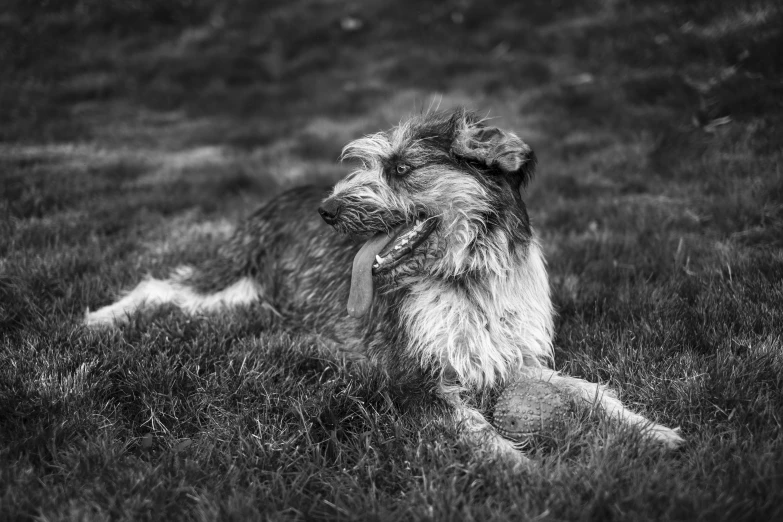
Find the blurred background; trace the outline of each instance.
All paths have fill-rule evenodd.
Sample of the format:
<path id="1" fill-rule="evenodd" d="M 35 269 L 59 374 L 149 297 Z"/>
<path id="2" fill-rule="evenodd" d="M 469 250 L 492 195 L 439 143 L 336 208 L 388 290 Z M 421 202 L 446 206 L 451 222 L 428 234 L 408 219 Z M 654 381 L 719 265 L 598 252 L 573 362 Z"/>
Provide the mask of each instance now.
<path id="1" fill-rule="evenodd" d="M 780 143 L 779 117 L 781 98 L 781 9 L 777 2 L 585 0 L 532 1 L 419 1 L 71 0 L 6 0 L 0 20 L 0 57 L 3 79 L 0 89 L 0 137 L 4 142 L 67 143 L 98 142 L 101 146 L 159 150 L 197 149 L 217 162 L 222 153 L 249 154 L 281 177 L 298 177 L 304 162 L 308 171 L 331 169 L 343 143 L 359 134 L 387 127 L 410 113 L 438 106 L 467 105 L 517 130 L 545 154 L 543 166 L 634 141 L 652 170 L 660 174 L 672 170 L 672 162 L 700 155 L 712 135 L 755 122 L 754 132 L 748 136 L 759 149 L 776 148 Z"/>

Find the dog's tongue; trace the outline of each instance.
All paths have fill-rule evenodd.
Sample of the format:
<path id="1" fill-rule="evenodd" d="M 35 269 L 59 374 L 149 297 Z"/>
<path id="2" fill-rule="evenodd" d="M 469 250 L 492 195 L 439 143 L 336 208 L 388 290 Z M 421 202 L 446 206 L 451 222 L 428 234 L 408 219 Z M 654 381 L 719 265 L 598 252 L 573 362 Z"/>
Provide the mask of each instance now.
<path id="1" fill-rule="evenodd" d="M 372 267 L 376 257 L 390 240 L 389 236 L 384 233 L 380 233 L 366 241 L 354 258 L 350 290 L 347 307 L 350 316 L 358 318 L 366 314 L 372 304 L 373 292 Z"/>

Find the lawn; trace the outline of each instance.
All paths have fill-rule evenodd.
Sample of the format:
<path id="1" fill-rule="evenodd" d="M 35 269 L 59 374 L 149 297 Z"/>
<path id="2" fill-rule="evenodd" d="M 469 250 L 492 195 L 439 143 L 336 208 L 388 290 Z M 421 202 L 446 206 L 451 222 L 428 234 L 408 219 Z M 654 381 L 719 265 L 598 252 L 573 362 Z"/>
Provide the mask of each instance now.
<path id="1" fill-rule="evenodd" d="M 0 18 L 0 519 L 5 520 L 710 520 L 782 520 L 783 511 L 783 10 L 777 1 L 678 0 L 445 1 L 211 0 L 8 0 Z M 103 306 L 146 274 L 165 275 L 173 266 L 209 257 L 241 217 L 284 188 L 310 182 L 334 182 L 348 171 L 336 161 L 345 142 L 429 107 L 476 109 L 523 137 L 537 152 L 540 169 L 525 198 L 547 256 L 557 314 L 555 344 L 558 370 L 615 387 L 624 402 L 660 423 L 679 427 L 687 443 L 678 451 L 665 453 L 595 413 L 582 412 L 528 450 L 534 467 L 522 473 L 476 457 L 459 440 L 437 405 L 414 404 L 380 373 L 329 356 L 319 335 L 253 307 L 228 314 L 189 317 L 171 308 L 140 315 L 122 329 L 91 331 L 80 325 L 85 309 Z"/>

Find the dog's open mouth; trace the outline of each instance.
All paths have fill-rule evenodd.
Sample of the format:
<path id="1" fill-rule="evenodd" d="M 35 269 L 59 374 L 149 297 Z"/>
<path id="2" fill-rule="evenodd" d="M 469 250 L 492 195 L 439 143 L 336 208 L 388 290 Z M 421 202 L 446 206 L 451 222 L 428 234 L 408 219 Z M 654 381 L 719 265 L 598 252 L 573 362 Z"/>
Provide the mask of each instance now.
<path id="1" fill-rule="evenodd" d="M 422 219 L 418 219 L 411 225 L 401 225 L 396 228 L 393 236 L 387 241 L 385 245 L 375 256 L 372 266 L 373 274 L 381 273 L 395 267 L 429 236 L 433 231 L 437 223 L 435 219 L 431 218 L 426 218 Z"/>
<path id="2" fill-rule="evenodd" d="M 395 228 L 391 237 L 385 233 L 379 233 L 366 241 L 354 258 L 350 291 L 348 302 L 348 314 L 357 318 L 366 314 L 372 304 L 373 294 L 373 283 L 372 276 L 389 270 L 400 264 L 407 257 L 434 231 L 437 225 L 437 220 L 433 218 L 421 218 L 410 224 L 403 224 Z"/>

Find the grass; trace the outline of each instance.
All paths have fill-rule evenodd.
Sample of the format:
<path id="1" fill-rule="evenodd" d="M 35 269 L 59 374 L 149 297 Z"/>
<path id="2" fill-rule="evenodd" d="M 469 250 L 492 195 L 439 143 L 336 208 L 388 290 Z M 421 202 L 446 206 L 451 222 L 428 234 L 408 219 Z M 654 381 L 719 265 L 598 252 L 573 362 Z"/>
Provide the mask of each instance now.
<path id="1" fill-rule="evenodd" d="M 0 293 L 0 518 L 7 520 L 111 519 L 502 520 L 773 520 L 783 517 L 783 157 L 782 10 L 774 1 L 693 1 L 492 2 L 384 3 L 192 1 L 133 2 L 17 0 L 0 17 Z M 501 126 L 516 129 L 538 151 L 540 170 L 526 200 L 547 254 L 556 304 L 558 369 L 611 384 L 632 407 L 665 424 L 680 427 L 687 444 L 669 455 L 640 443 L 637 435 L 585 411 L 529 451 L 536 468 L 523 475 L 474 457 L 432 407 L 416 406 L 380 374 L 327 356 L 317 335 L 254 310 L 191 319 L 170 308 L 139 317 L 121 331 L 89 332 L 79 325 L 85 307 L 101 307 L 147 272 L 162 274 L 179 263 L 208 257 L 236 220 L 282 188 L 305 182 L 337 180 L 346 171 L 334 161 L 345 141 L 393 123 L 434 101 L 444 107 L 462 104 L 489 112 Z"/>

